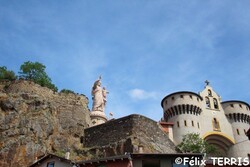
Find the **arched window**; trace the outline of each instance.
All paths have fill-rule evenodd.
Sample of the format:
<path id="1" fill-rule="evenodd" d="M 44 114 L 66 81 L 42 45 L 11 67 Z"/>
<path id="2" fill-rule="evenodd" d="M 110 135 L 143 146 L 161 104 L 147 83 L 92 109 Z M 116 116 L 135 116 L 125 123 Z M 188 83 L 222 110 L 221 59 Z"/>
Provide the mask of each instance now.
<path id="1" fill-rule="evenodd" d="M 213 118 L 213 129 L 216 131 L 220 131 L 220 125 L 217 119 L 215 118 Z"/>
<path id="2" fill-rule="evenodd" d="M 216 98 L 213 99 L 214 104 L 214 108 L 217 109 L 219 109 L 218 104 L 218 102 Z"/>
<path id="3" fill-rule="evenodd" d="M 205 97 L 206 103 L 206 107 L 209 108 L 210 108 L 210 101 L 208 97 Z"/>
<path id="4" fill-rule="evenodd" d="M 208 96 L 212 96 L 212 93 L 210 89 L 208 89 Z"/>

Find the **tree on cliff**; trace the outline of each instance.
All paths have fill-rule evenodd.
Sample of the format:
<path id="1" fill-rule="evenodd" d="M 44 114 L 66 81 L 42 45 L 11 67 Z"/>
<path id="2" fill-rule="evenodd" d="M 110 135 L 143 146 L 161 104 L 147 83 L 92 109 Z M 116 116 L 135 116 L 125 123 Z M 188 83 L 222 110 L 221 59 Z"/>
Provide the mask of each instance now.
<path id="1" fill-rule="evenodd" d="M 198 133 L 189 133 L 185 135 L 184 134 L 182 141 L 178 146 L 177 144 L 177 150 L 183 153 L 203 153 L 217 155 L 218 153 L 218 152 L 217 148 L 210 144 L 205 141 L 201 138 L 200 137 Z"/>
<path id="2" fill-rule="evenodd" d="M 45 71 L 46 66 L 38 62 L 34 62 L 26 61 L 28 62 L 24 62 L 20 67 L 20 73 L 19 71 L 20 76 L 18 77 L 23 78 L 29 80 L 31 80 L 40 85 L 43 86 L 47 87 L 55 91 L 59 90 L 57 88 L 54 84 L 52 84 L 51 80 Z"/>
<path id="3" fill-rule="evenodd" d="M 11 80 L 11 81 L 16 79 L 16 76 L 14 72 L 10 70 L 6 70 L 8 69 L 4 66 L 0 67 L 0 80 Z"/>

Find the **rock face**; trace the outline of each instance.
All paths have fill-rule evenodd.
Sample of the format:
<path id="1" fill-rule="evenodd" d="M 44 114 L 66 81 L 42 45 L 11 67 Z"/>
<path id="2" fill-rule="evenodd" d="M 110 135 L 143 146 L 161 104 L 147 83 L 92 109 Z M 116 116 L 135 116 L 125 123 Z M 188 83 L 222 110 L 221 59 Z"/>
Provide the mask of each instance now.
<path id="1" fill-rule="evenodd" d="M 89 149 L 89 154 L 91 154 L 93 158 L 105 157 L 117 155 L 123 155 L 127 152 L 128 153 L 176 153 L 175 146 L 172 141 L 168 137 L 168 135 L 163 132 L 157 122 L 143 116 L 134 114 L 118 119 L 109 121 L 104 124 L 102 124 L 85 129 L 85 138 L 84 147 Z"/>
<path id="2" fill-rule="evenodd" d="M 19 80 L 21 81 L 0 83 L 0 166 L 20 167 L 32 164 L 35 160 L 35 158 L 43 155 L 49 152 L 60 156 L 64 156 L 66 150 L 70 148 L 71 155 L 71 159 L 76 160 L 82 159 L 82 155 L 78 154 L 83 148 L 82 143 L 84 136 L 84 129 L 92 125 L 90 118 L 88 104 L 88 99 L 84 95 L 68 94 L 54 92 L 48 88 L 42 87 L 32 82 Z"/>
<path id="3" fill-rule="evenodd" d="M 90 117 L 90 111 L 88 107 L 88 98 L 82 95 L 58 93 L 28 81 L 21 80 L 12 82 L 0 82 L 0 166 L 18 167 L 29 166 L 39 157 L 43 156 L 47 153 L 51 153 L 59 156 L 64 157 L 66 152 L 70 150 L 70 159 L 74 161 L 86 160 L 87 159 L 105 157 L 116 155 L 122 155 L 127 152 L 134 153 L 175 153 L 175 147 L 168 137 L 160 128 L 158 123 L 146 117 L 139 115 L 132 115 L 118 119 L 109 121 L 103 124 L 91 127 L 92 123 Z"/>

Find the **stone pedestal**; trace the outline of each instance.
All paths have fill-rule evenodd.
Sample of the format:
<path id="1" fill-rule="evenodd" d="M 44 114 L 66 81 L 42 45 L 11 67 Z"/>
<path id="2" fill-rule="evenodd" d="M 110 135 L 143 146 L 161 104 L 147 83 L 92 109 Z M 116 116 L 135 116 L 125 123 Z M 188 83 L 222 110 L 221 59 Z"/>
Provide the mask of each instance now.
<path id="1" fill-rule="evenodd" d="M 92 111 L 90 115 L 93 126 L 101 124 L 107 122 L 107 119 L 105 113 L 101 111 Z"/>

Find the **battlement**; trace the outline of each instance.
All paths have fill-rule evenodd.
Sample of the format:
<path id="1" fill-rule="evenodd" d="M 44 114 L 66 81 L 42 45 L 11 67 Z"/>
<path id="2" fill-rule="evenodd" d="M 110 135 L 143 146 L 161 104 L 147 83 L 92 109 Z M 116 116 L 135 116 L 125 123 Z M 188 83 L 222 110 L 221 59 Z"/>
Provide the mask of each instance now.
<path id="1" fill-rule="evenodd" d="M 241 101 L 235 100 L 232 100 L 228 101 L 222 102 L 222 105 L 226 115 L 229 119 L 234 120 L 236 122 L 245 122 L 250 124 L 250 108 L 248 103 Z"/>
<path id="2" fill-rule="evenodd" d="M 183 114 L 200 115 L 200 114 L 202 111 L 202 105 L 201 100 L 202 102 L 202 97 L 199 95 L 193 92 L 183 91 L 179 92 L 176 92 L 169 95 L 165 97 L 164 98 L 161 103 L 162 106 L 164 111 L 164 119 L 167 121 L 174 116 Z"/>

